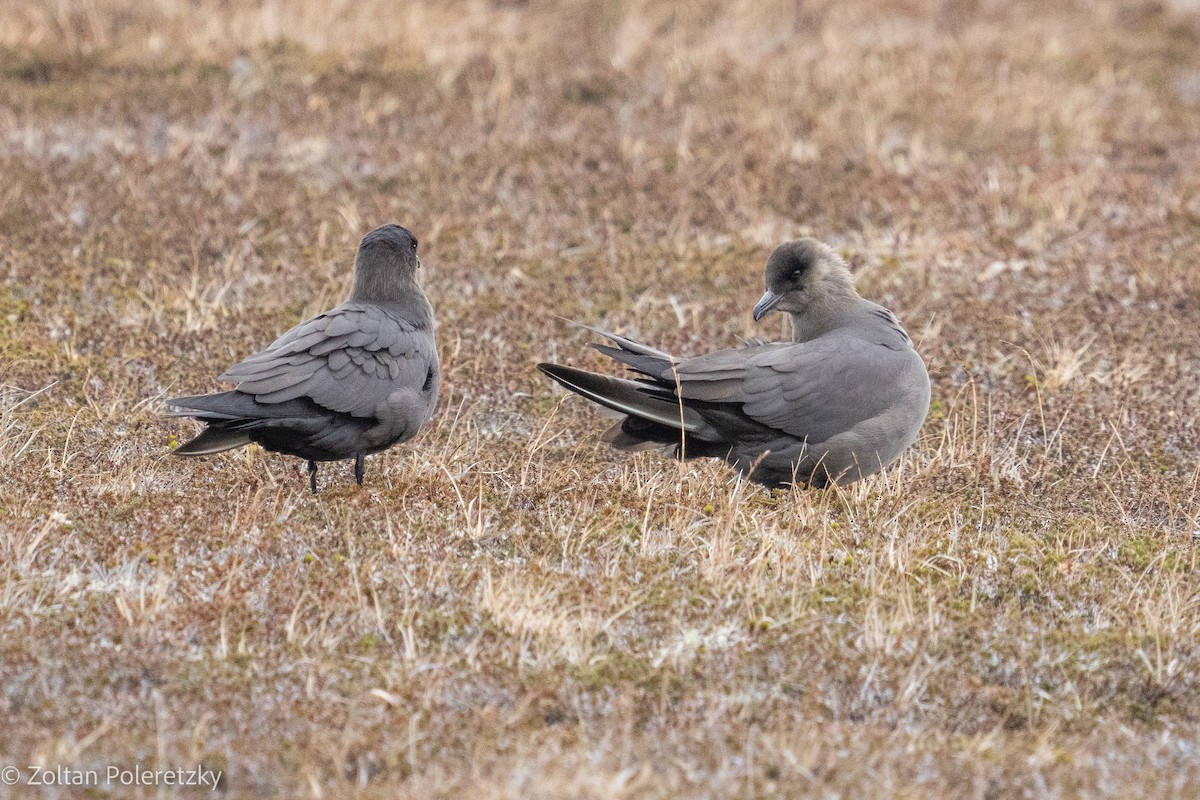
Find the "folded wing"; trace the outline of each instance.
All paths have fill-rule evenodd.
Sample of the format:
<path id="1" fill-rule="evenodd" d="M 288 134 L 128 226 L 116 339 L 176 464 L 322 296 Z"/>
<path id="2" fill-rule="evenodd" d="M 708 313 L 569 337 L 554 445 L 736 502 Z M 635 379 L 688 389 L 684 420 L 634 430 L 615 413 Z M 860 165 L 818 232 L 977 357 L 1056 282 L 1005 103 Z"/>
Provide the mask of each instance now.
<path id="1" fill-rule="evenodd" d="M 888 393 L 878 391 L 879 383 L 897 379 L 906 365 L 894 352 L 860 337 L 835 333 L 807 342 L 759 344 L 678 360 L 641 346 L 631 340 L 601 332 L 618 346 L 596 345 L 597 349 L 649 378 L 649 384 L 670 395 L 710 424 L 711 432 L 694 425 L 690 432 L 713 441 L 727 435 L 746 435 L 746 422 L 799 439 L 820 442 L 886 410 Z M 743 419 L 735 421 L 729 415 L 736 410 Z M 670 424 L 666 419 L 655 419 L 662 424 Z"/>
<path id="2" fill-rule="evenodd" d="M 397 386 L 422 387 L 436 358 L 432 333 L 416 329 L 409 323 L 391 315 L 378 306 L 343 304 L 288 331 L 269 347 L 226 370 L 219 379 L 238 383 L 237 391 L 252 396 L 259 404 L 279 404 L 306 398 L 320 408 L 357 417 L 372 417 Z"/>

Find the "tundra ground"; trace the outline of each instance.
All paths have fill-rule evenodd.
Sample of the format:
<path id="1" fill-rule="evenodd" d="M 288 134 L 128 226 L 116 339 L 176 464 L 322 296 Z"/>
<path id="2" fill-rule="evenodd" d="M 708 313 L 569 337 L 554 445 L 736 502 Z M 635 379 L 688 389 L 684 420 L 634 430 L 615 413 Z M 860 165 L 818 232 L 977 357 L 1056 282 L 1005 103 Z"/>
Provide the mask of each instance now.
<path id="1" fill-rule="evenodd" d="M 108 765 L 221 770 L 224 797 L 522 798 L 837 797 L 841 798 L 1200 797 L 1200 570 L 1197 566 L 1200 372 L 1200 15 L 1194 3 L 974 1 L 429 3 L 177 0 L 0 1 L 0 558 L 0 763 L 104 770 Z M 931 369 L 934 403 L 918 443 L 894 470 L 846 489 L 771 493 L 736 481 L 725 466 L 611 452 L 598 439 L 608 421 L 537 374 L 540 359 L 608 369 L 565 318 L 607 326 L 683 355 L 788 333 L 780 319 L 750 322 L 771 247 L 804 233 L 827 240 L 850 258 L 862 293 L 899 313 Z M 344 295 L 357 238 L 386 220 L 408 225 L 421 241 L 424 283 L 437 312 L 445 376 L 438 418 L 413 442 L 369 460 L 365 487 L 353 485 L 350 464 L 327 465 L 312 497 L 300 462 L 254 449 L 193 461 L 168 455 L 197 426 L 158 416 L 165 396 L 218 389 L 217 373 Z M 107 790 L 17 786 L 0 796 L 106 796 Z M 110 788 L 114 796 L 196 796 L 186 788 Z"/>

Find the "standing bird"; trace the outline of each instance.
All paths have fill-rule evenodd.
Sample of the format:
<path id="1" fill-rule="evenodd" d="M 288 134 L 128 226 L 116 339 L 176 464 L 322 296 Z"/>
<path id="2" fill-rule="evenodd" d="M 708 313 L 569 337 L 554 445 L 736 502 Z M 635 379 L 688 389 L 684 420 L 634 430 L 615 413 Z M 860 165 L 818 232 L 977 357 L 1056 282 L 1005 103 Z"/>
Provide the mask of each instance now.
<path id="1" fill-rule="evenodd" d="M 752 345 L 681 359 L 605 331 L 594 331 L 616 344 L 592 346 L 641 375 L 637 380 L 614 378 L 554 364 L 539 364 L 539 369 L 566 388 L 626 416 L 604 438 L 621 451 L 669 447 L 677 458 L 720 457 L 752 480 L 766 486 L 848 484 L 881 470 L 913 443 L 930 407 L 930 385 L 925 365 L 892 311 L 859 297 L 844 261 L 829 246 L 807 237 L 777 247 L 765 267 L 766 291 L 752 311 L 756 322 L 772 310 L 789 312 L 793 321 L 794 341 Z"/>
<path id="2" fill-rule="evenodd" d="M 256 442 L 268 450 L 306 459 L 312 492 L 317 493 L 317 462 L 353 458 L 355 480 L 363 484 L 365 457 L 411 438 L 432 415 L 439 393 L 439 368 L 432 308 L 417 282 L 418 240 L 404 227 L 389 223 L 369 232 L 362 239 L 355 259 L 353 288 L 346 302 L 289 330 L 263 351 L 249 357 L 225 371 L 218 380 L 238 383 L 233 391 L 168 400 L 169 416 L 192 417 L 208 425 L 201 434 L 172 452 L 181 456 L 208 455 Z"/>

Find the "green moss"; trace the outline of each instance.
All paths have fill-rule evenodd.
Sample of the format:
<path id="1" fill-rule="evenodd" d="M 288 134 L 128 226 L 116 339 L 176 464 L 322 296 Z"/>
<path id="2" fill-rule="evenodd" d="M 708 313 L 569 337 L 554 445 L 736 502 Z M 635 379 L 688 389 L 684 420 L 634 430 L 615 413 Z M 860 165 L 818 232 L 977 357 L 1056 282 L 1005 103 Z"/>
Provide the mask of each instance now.
<path id="1" fill-rule="evenodd" d="M 1119 562 L 1139 572 L 1144 571 L 1156 560 L 1161 552 L 1161 543 L 1158 538 L 1147 534 L 1140 534 L 1124 537 L 1118 547 L 1118 558 Z"/>
<path id="2" fill-rule="evenodd" d="M 133 495 L 125 498 L 113 506 L 108 515 L 111 522 L 118 523 L 126 523 L 133 519 L 135 515 L 138 511 L 146 506 L 147 500 L 144 495 Z"/>
<path id="3" fill-rule="evenodd" d="M 624 684 L 640 684 L 647 680 L 655 671 L 647 660 L 635 656 L 630 653 L 614 650 L 589 662 L 586 666 L 576 667 L 573 671 L 573 676 L 583 688 L 593 691 L 604 688 L 618 686 Z"/>

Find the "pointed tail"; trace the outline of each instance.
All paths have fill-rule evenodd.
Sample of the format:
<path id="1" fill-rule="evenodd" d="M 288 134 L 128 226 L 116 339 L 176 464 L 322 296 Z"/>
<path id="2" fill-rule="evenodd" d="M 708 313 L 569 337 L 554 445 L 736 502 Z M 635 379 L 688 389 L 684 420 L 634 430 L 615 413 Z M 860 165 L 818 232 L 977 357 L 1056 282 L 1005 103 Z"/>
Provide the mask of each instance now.
<path id="1" fill-rule="evenodd" d="M 537 368 L 564 387 L 590 400 L 615 411 L 689 433 L 702 432 L 707 426 L 703 419 L 692 409 L 680 404 L 679 400 L 664 390 L 657 390 L 645 384 L 597 374 L 569 367 L 547 363 L 540 363 Z"/>
<path id="2" fill-rule="evenodd" d="M 243 431 L 231 430 L 210 427 L 188 442 L 172 451 L 173 456 L 200 456 L 213 454 L 251 444 L 251 438 Z"/>

